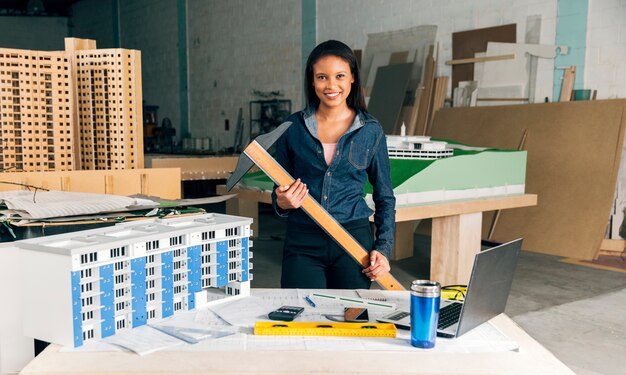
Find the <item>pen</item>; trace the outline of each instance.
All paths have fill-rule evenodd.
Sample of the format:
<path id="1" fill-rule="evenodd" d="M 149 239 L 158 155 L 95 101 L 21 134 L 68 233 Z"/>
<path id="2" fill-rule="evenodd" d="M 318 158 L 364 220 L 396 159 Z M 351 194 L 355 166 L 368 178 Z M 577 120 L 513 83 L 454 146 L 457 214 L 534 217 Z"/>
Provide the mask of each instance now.
<path id="1" fill-rule="evenodd" d="M 312 306 L 312 307 L 316 307 L 315 303 L 307 296 L 304 297 L 304 298 L 306 302 Z"/>

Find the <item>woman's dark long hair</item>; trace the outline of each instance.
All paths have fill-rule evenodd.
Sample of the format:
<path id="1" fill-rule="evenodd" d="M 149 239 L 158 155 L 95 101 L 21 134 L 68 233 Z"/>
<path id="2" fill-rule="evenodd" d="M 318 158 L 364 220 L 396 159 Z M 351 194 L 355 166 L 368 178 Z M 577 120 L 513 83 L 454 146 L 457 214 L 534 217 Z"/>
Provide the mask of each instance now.
<path id="1" fill-rule="evenodd" d="M 309 56 L 307 60 L 305 72 L 305 82 L 304 82 L 307 104 L 309 108 L 319 105 L 320 101 L 315 92 L 313 84 L 313 65 L 321 58 L 327 56 L 335 56 L 341 58 L 348 63 L 354 80 L 351 86 L 351 91 L 347 99 L 347 104 L 350 108 L 363 111 L 367 111 L 361 80 L 360 73 L 356 57 L 352 49 L 342 42 L 334 40 L 328 40 L 316 46 Z"/>

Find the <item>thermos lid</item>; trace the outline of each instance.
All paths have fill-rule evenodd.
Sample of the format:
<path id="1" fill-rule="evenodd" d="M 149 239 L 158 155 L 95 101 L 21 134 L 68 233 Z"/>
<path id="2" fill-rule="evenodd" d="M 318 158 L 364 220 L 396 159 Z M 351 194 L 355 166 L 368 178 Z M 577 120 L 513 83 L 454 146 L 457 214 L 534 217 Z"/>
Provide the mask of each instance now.
<path id="1" fill-rule="evenodd" d="M 424 297 L 439 297 L 441 292 L 441 286 L 438 282 L 430 280 L 414 280 L 411 285 L 411 291 L 416 293 L 418 295 Z"/>

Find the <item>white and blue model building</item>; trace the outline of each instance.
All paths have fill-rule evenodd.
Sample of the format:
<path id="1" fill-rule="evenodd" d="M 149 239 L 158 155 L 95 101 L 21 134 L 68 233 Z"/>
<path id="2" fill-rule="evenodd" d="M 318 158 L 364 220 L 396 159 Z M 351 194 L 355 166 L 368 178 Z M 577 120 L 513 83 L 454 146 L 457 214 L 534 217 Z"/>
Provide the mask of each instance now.
<path id="1" fill-rule="evenodd" d="M 66 346 L 78 347 L 88 340 L 108 337 L 120 331 L 135 328 L 172 315 L 181 310 L 190 310 L 213 301 L 217 293 L 224 298 L 250 294 L 252 246 L 250 225 L 253 219 L 213 213 L 168 219 L 152 219 L 118 224 L 114 226 L 18 241 L 24 272 L 24 333 L 28 336 Z"/>

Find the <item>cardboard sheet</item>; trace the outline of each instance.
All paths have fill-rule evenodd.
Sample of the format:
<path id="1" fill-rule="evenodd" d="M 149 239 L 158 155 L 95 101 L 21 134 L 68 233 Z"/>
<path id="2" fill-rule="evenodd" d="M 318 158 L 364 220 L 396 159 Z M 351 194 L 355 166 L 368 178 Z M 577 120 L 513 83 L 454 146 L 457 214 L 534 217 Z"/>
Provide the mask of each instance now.
<path id="1" fill-rule="evenodd" d="M 378 119 L 382 126 L 385 134 L 393 134 L 394 129 L 406 94 L 407 85 L 409 77 L 413 64 L 411 63 L 404 63 L 406 64 L 391 65 L 380 67 L 378 70 L 369 103 L 369 111 L 374 117 Z"/>
<path id="2" fill-rule="evenodd" d="M 489 147 L 517 149 L 525 129 L 529 130 L 524 148 L 528 151 L 526 191 L 538 195 L 538 205 L 534 207 L 505 210 L 501 212 L 493 237 L 494 241 L 503 242 L 523 236 L 525 250 L 589 260 L 594 257 L 604 236 L 613 201 L 624 136 L 626 100 L 604 100 L 491 107 L 442 109 L 435 116 L 432 137 L 450 139 L 462 143 Z M 489 228 L 493 214 L 487 213 L 484 222 L 484 229 Z"/>
<path id="3" fill-rule="evenodd" d="M 452 33 L 452 59 L 473 58 L 477 52 L 485 52 L 489 41 L 499 42 L 516 43 L 516 24 L 510 24 L 499 26 Z M 473 64 L 461 64 L 452 66 L 452 89 L 457 88 L 460 81 L 470 81 L 474 80 L 474 68 Z"/>

